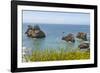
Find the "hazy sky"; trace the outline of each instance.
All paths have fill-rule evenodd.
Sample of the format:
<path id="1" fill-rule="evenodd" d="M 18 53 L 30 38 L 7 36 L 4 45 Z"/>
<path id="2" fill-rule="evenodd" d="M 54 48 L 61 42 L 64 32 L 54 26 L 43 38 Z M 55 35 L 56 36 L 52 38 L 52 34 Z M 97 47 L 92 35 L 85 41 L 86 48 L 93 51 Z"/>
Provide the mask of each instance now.
<path id="1" fill-rule="evenodd" d="M 43 23 L 48 24 L 78 24 L 83 25 L 81 24 L 85 25 L 89 25 L 90 23 L 90 14 L 86 13 L 73 13 L 69 12 L 71 13 L 63 12 L 51 12 L 37 11 L 23 11 L 23 23 L 36 23 L 45 24 Z"/>

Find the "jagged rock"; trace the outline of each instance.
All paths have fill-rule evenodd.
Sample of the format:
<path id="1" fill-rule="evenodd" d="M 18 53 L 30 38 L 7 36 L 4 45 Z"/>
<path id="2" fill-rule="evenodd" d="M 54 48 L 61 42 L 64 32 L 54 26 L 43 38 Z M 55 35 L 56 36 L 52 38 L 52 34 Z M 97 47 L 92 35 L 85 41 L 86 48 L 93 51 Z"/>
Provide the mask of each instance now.
<path id="1" fill-rule="evenodd" d="M 38 25 L 36 25 L 33 27 L 30 25 L 28 25 L 28 28 L 26 32 L 24 33 L 27 34 L 28 37 L 35 38 L 44 38 L 45 37 L 45 33 L 42 31 Z"/>
<path id="2" fill-rule="evenodd" d="M 78 46 L 80 49 L 89 49 L 89 45 L 91 44 L 88 43 L 83 43 Z"/>
<path id="3" fill-rule="evenodd" d="M 83 32 L 78 32 L 77 36 L 75 36 L 79 39 L 83 39 L 81 40 L 87 41 L 87 34 Z"/>
<path id="4" fill-rule="evenodd" d="M 74 35 L 70 33 L 71 34 L 66 35 L 68 36 L 62 37 L 62 40 L 65 40 L 67 42 L 71 41 L 69 42 L 75 42 Z"/>

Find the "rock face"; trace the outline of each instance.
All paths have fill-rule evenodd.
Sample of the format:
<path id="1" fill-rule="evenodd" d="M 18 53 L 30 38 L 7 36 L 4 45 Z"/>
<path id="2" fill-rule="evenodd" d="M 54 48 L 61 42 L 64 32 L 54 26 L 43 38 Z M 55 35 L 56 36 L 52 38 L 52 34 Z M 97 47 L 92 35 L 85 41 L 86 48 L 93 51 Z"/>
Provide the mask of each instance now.
<path id="1" fill-rule="evenodd" d="M 89 49 L 89 43 L 83 43 L 78 46 L 80 49 Z"/>
<path id="2" fill-rule="evenodd" d="M 26 32 L 24 33 L 27 34 L 28 37 L 35 38 L 44 38 L 45 37 L 45 33 L 42 31 L 38 25 L 36 25 L 33 27 L 30 25 L 28 25 L 28 28 Z"/>
<path id="3" fill-rule="evenodd" d="M 85 41 L 87 41 L 87 34 L 83 32 L 78 32 L 78 33 L 76 37 Z"/>
<path id="4" fill-rule="evenodd" d="M 62 40 L 65 40 L 67 42 L 71 41 L 69 42 L 75 42 L 74 35 L 70 33 L 71 34 L 66 35 L 68 36 L 62 37 Z"/>

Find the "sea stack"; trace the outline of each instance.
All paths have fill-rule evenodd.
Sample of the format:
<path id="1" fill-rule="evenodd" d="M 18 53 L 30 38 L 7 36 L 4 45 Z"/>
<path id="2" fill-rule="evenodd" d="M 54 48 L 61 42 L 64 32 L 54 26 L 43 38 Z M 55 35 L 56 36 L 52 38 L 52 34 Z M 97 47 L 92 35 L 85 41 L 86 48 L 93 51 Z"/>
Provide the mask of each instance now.
<path id="1" fill-rule="evenodd" d="M 88 43 L 81 43 L 78 47 L 81 49 L 89 49 L 89 45 L 91 44 Z"/>
<path id="2" fill-rule="evenodd" d="M 42 31 L 38 25 L 33 25 L 35 26 L 28 25 L 28 28 L 26 32 L 24 33 L 27 34 L 28 37 L 35 38 L 42 38 L 46 37 L 44 32 Z"/>
<path id="3" fill-rule="evenodd" d="M 75 41 L 74 35 L 70 33 L 71 34 L 69 34 L 66 36 L 62 37 L 62 40 L 65 40 L 66 42 L 70 42 L 69 41 L 74 43 Z"/>
<path id="4" fill-rule="evenodd" d="M 79 39 L 83 39 L 81 40 L 87 41 L 87 34 L 83 32 L 78 32 L 77 36 L 75 36 Z"/>

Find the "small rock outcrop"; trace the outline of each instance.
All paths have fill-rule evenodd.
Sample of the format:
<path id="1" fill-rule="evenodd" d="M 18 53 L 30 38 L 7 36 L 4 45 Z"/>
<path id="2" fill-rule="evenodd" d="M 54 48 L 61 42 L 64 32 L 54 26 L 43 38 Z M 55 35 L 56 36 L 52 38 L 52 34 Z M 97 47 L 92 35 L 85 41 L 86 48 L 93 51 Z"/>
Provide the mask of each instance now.
<path id="1" fill-rule="evenodd" d="M 89 45 L 91 44 L 88 43 L 83 43 L 78 46 L 80 49 L 89 49 Z"/>
<path id="2" fill-rule="evenodd" d="M 87 41 L 87 34 L 83 32 L 78 32 L 77 36 L 76 37 L 76 38 L 81 39 L 85 41 Z"/>
<path id="3" fill-rule="evenodd" d="M 67 42 L 71 41 L 69 42 L 75 42 L 75 40 L 74 35 L 70 33 L 71 34 L 66 35 L 68 36 L 62 37 L 62 40 L 65 40 Z"/>
<path id="4" fill-rule="evenodd" d="M 30 25 L 28 25 L 28 28 L 26 32 L 24 33 L 27 34 L 28 37 L 35 38 L 44 38 L 45 37 L 45 33 L 42 31 L 38 25 L 36 25 L 33 27 Z"/>

